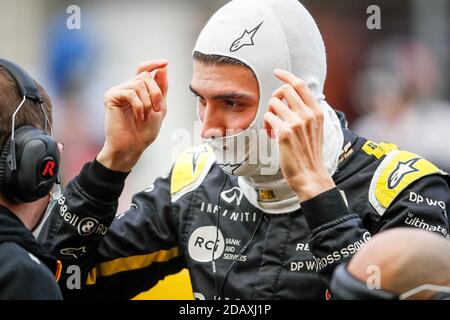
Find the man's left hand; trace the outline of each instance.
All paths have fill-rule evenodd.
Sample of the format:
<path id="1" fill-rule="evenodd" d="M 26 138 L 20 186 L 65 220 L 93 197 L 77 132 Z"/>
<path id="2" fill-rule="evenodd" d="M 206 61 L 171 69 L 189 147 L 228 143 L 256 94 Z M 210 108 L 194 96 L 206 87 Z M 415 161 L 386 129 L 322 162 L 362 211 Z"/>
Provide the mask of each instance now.
<path id="1" fill-rule="evenodd" d="M 278 69 L 273 72 L 285 84 L 274 92 L 269 102 L 268 109 L 264 117 L 266 130 L 267 128 L 271 137 L 275 136 L 279 139 L 280 165 L 284 178 L 297 195 L 301 202 L 308 200 L 328 190 L 332 189 L 335 185 L 323 162 L 322 150 L 323 142 L 323 113 L 319 104 L 314 98 L 306 83 L 288 71 Z"/>

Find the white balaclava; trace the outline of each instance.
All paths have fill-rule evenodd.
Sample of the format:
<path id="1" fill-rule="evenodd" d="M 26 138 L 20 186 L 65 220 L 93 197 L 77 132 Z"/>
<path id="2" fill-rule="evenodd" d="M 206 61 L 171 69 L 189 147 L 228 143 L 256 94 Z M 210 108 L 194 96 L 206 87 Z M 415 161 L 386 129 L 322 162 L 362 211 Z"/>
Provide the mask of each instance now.
<path id="1" fill-rule="evenodd" d="M 343 143 L 343 135 L 339 120 L 333 109 L 326 103 L 323 93 L 324 82 L 326 77 L 326 57 L 324 43 L 315 21 L 301 3 L 296 0 L 233 0 L 226 4 L 212 16 L 199 35 L 194 50 L 203 54 L 225 56 L 239 60 L 251 68 L 257 79 L 260 97 L 256 117 L 248 129 L 238 134 L 224 137 L 204 140 L 214 149 L 217 164 L 228 174 L 240 176 L 239 183 L 247 197 L 254 205 L 274 213 L 298 208 L 298 202 L 282 178 L 279 168 L 277 141 L 269 138 L 263 130 L 263 118 L 273 92 L 284 84 L 274 76 L 273 71 L 277 68 L 288 70 L 305 81 L 322 108 L 324 115 L 324 136 L 323 155 L 324 163 L 331 176 L 336 171 L 339 153 Z"/>

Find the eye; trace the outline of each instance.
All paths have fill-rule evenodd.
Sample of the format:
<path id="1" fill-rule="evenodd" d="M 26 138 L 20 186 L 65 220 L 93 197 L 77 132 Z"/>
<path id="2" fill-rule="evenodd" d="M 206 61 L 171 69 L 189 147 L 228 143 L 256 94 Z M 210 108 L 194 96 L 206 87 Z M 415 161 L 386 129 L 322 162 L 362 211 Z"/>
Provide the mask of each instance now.
<path id="1" fill-rule="evenodd" d="M 233 108 L 238 106 L 238 103 L 236 101 L 227 99 L 228 100 L 224 100 L 224 104 L 228 107 Z"/>
<path id="2" fill-rule="evenodd" d="M 205 105 L 206 104 L 206 100 L 202 97 L 195 94 L 194 97 L 195 95 L 195 97 L 201 105 Z"/>
<path id="3" fill-rule="evenodd" d="M 198 101 L 203 105 L 205 105 L 206 104 L 206 100 L 204 98 L 200 97 L 198 97 Z"/>

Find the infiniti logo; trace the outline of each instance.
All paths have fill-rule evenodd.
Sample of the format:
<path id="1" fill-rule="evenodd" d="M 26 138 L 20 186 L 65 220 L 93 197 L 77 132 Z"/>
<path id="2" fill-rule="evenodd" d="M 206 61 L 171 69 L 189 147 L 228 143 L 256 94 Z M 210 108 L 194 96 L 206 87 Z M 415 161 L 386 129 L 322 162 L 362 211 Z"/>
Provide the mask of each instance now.
<path id="1" fill-rule="evenodd" d="M 221 198 L 225 201 L 229 203 L 231 203 L 236 200 L 236 204 L 239 205 L 240 205 L 243 195 L 242 190 L 238 187 L 234 187 L 230 189 L 222 192 L 221 194 Z"/>

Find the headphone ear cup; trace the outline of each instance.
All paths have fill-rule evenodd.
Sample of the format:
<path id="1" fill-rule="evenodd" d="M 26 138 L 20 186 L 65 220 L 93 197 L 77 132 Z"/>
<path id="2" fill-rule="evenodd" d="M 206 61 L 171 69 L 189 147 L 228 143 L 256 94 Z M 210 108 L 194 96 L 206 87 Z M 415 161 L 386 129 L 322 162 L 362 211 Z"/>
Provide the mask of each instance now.
<path id="1" fill-rule="evenodd" d="M 6 172 L 8 164 L 7 163 L 7 157 L 10 153 L 11 145 L 11 140 L 9 136 L 1 150 L 0 157 L 0 192 L 4 192 L 5 191 L 6 183 Z"/>
<path id="2" fill-rule="evenodd" d="M 10 200 L 17 202 L 32 202 L 44 196 L 50 192 L 57 177 L 60 159 L 57 144 L 54 140 L 43 131 L 30 126 L 27 126 L 16 129 L 15 140 L 16 158 L 17 170 L 12 171 L 7 163 L 9 154 L 11 154 L 11 145 L 7 153 L 5 158 L 4 193 Z"/>

